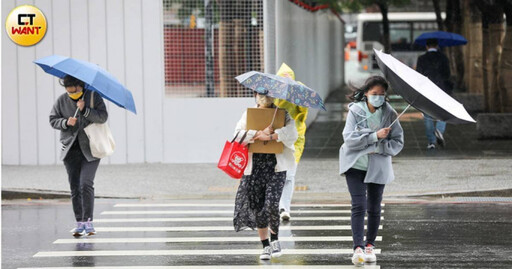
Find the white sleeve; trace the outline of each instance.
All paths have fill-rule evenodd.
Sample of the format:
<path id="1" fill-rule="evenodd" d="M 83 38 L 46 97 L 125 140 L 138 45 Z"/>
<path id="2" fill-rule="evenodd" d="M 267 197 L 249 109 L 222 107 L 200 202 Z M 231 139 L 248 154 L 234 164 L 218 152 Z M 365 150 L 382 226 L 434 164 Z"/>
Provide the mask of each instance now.
<path id="1" fill-rule="evenodd" d="M 239 141 L 244 134 L 246 130 L 247 122 L 246 124 L 247 118 L 247 112 L 245 111 L 242 116 L 240 120 L 238 122 L 236 126 L 234 136 L 238 133 L 237 141 Z M 255 141 L 251 141 L 255 135 L 257 131 L 258 130 L 248 130 L 245 139 L 241 142 L 246 144 L 251 143 Z"/>
<path id="2" fill-rule="evenodd" d="M 281 142 L 287 147 L 291 149 L 294 149 L 294 145 L 298 137 L 298 134 L 297 130 L 295 126 L 295 122 L 291 117 L 287 124 L 283 127 L 275 130 L 275 133 L 279 134 L 278 135 L 278 137 L 277 142 Z"/>

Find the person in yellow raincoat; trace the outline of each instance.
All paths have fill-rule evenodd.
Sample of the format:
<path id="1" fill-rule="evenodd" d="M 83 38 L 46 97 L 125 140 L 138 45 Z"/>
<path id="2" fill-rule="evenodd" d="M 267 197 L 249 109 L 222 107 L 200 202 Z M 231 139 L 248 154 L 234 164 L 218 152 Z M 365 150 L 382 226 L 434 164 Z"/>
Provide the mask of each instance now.
<path id="1" fill-rule="evenodd" d="M 282 99 L 275 99 L 274 104 L 280 108 L 286 109 L 290 116 L 295 120 L 295 124 L 298 134 L 298 138 L 294 144 L 295 150 L 295 164 L 293 168 L 287 171 L 286 180 L 279 206 L 280 210 L 280 216 L 282 220 L 286 221 L 290 220 L 290 207 L 294 189 L 296 170 L 304 149 L 305 144 L 306 120 L 308 112 L 308 108 L 299 106 Z M 283 62 L 277 73 L 278 76 L 287 77 L 295 80 L 295 75 L 293 70 Z"/>

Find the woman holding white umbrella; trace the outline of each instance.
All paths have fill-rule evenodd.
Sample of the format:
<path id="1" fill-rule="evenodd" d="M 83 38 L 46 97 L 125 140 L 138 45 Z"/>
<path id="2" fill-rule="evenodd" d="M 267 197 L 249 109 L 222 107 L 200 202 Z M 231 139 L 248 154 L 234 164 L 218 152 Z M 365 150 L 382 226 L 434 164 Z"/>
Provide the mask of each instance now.
<path id="1" fill-rule="evenodd" d="M 354 102 L 349 105 L 349 110 L 343 133 L 344 144 L 340 147 L 340 174 L 345 175 L 347 184 L 351 197 L 351 223 L 354 253 L 351 261 L 356 265 L 366 263 L 376 262 L 374 248 L 381 217 L 381 204 L 384 187 L 394 179 L 391 157 L 396 155 L 402 150 L 404 143 L 403 129 L 397 120 L 397 113 L 386 101 L 385 97 L 388 87 L 388 83 L 383 77 L 374 76 L 367 79 L 362 87 L 353 89 L 353 93 L 348 97 Z M 368 219 L 366 238 L 366 242 L 363 241 L 364 235 L 364 220 L 367 213 Z"/>

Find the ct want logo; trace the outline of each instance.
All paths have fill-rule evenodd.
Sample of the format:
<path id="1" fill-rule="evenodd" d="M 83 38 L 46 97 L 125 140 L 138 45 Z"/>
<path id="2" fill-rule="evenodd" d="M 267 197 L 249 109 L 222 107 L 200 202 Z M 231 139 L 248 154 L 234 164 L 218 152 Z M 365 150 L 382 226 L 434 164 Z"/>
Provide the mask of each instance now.
<path id="1" fill-rule="evenodd" d="M 40 42 L 45 35 L 47 30 L 47 22 L 43 13 L 36 7 L 28 5 L 23 5 L 17 7 L 11 11 L 6 20 L 6 31 L 11 40 L 17 44 L 23 46 L 31 46 Z"/>

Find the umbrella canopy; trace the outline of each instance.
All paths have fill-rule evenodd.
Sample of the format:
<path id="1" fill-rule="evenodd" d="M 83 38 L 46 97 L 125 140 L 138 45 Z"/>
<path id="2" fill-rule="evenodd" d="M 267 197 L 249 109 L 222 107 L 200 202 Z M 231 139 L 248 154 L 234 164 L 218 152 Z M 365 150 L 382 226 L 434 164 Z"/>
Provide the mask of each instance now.
<path id="1" fill-rule="evenodd" d="M 380 69 L 390 83 L 394 91 L 400 95 L 410 104 L 420 111 L 436 119 L 455 124 L 468 123 L 474 123 L 475 121 L 468 113 L 462 105 L 442 90 L 428 78 L 417 72 L 390 55 L 374 49 L 378 65 Z"/>
<path id="2" fill-rule="evenodd" d="M 86 84 L 85 89 L 96 91 L 105 98 L 119 106 L 131 111 L 136 114 L 136 109 L 132 94 L 114 77 L 97 65 L 84 61 L 58 55 L 54 55 L 38 59 L 33 62 L 38 65 L 47 73 L 62 78 L 68 75 L 72 76 L 82 81 Z"/>
<path id="3" fill-rule="evenodd" d="M 444 47 L 464 45 L 467 44 L 467 40 L 461 35 L 454 33 L 447 32 L 441 31 L 437 31 L 435 32 L 427 32 L 422 34 L 416 38 L 415 43 L 422 46 L 426 46 L 426 41 L 429 39 L 437 39 L 440 47 Z"/>
<path id="4" fill-rule="evenodd" d="M 326 110 L 322 98 L 312 89 L 289 78 L 279 76 L 272 74 L 263 73 L 256 71 L 251 71 L 235 77 L 239 83 L 261 94 L 267 95 L 276 98 L 286 100 L 300 106 Z"/>

